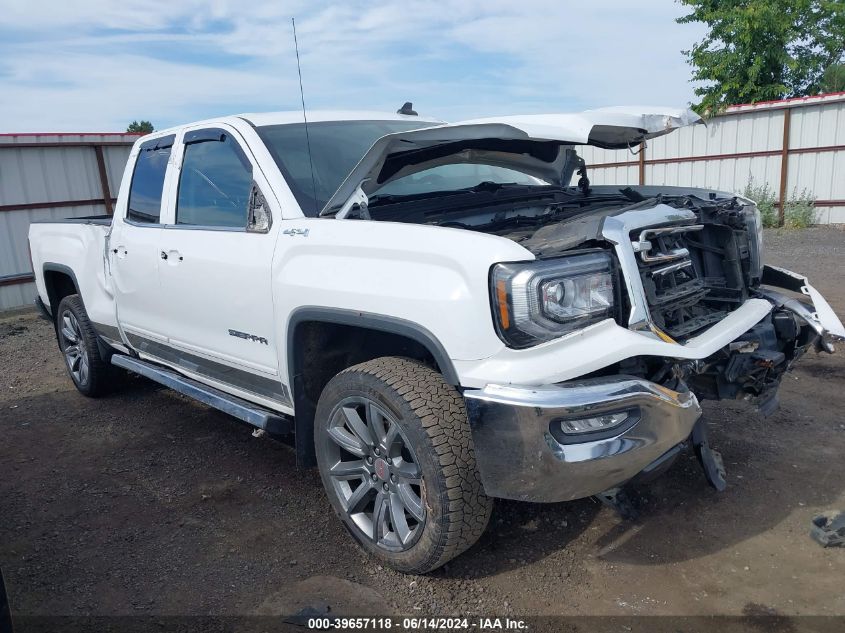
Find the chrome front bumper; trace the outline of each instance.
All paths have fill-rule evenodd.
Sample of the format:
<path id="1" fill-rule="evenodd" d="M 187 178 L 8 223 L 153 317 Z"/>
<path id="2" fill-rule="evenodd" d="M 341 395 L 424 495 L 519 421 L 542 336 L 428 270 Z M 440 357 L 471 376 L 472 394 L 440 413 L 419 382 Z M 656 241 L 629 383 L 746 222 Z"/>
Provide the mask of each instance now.
<path id="1" fill-rule="evenodd" d="M 626 375 L 540 387 L 489 386 L 464 392 L 472 433 L 478 467 L 486 493 L 493 497 L 539 502 L 557 502 L 587 497 L 625 483 L 687 438 L 702 412 L 694 394 L 675 392 L 648 381 Z M 595 439 L 598 435 L 569 436 L 563 444 L 553 436 L 549 426 L 564 419 L 593 417 L 622 411 L 630 412 L 631 418 L 622 424 L 617 433 Z"/>

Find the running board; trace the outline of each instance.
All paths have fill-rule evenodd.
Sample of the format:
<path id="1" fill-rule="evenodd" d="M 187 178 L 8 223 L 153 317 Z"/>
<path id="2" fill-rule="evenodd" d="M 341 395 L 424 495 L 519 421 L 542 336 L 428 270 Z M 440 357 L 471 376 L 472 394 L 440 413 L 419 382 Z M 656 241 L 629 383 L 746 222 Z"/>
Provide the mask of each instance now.
<path id="1" fill-rule="evenodd" d="M 152 363 L 121 354 L 114 354 L 111 358 L 112 364 L 128 370 L 152 380 L 268 432 L 283 436 L 292 432 L 292 423 L 290 418 L 274 413 L 241 399 L 181 375 L 176 372 Z"/>

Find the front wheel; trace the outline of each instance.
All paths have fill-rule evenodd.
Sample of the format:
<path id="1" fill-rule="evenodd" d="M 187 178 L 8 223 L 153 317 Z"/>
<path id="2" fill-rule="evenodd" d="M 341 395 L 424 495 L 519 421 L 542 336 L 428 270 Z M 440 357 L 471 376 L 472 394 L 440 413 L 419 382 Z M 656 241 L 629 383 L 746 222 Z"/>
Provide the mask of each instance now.
<path id="1" fill-rule="evenodd" d="M 487 526 L 493 501 L 484 495 L 478 474 L 463 397 L 436 372 L 420 363 L 405 358 L 383 357 L 351 367 L 335 376 L 324 389 L 316 410 L 315 443 L 319 470 L 331 504 L 345 526 L 364 549 L 399 571 L 419 574 L 435 570 L 474 544 Z"/>

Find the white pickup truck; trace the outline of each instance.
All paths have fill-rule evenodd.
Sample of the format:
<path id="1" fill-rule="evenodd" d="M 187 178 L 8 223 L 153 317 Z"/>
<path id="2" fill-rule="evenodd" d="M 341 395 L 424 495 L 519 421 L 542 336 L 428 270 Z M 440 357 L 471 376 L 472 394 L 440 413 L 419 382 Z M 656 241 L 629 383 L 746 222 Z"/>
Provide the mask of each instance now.
<path id="1" fill-rule="evenodd" d="M 742 398 L 771 411 L 783 373 L 809 348 L 832 351 L 830 340 L 845 331 L 830 307 L 802 275 L 763 265 L 761 218 L 753 202 L 729 193 L 670 187 L 592 186 L 577 147 L 627 148 L 701 120 L 689 110 L 612 108 L 575 114 L 516 116 L 447 124 L 404 113 L 334 112 L 251 114 L 215 119 L 154 133 L 134 143 L 113 216 L 32 224 L 29 239 L 41 309 L 53 321 L 70 377 L 83 395 L 98 396 L 113 386 L 114 371 L 130 369 L 274 434 L 293 436 L 300 465 L 318 466 L 332 507 L 361 546 L 402 572 L 430 572 L 470 547 L 486 529 L 493 497 L 552 503 L 594 495 L 624 510 L 622 490 L 663 471 L 687 445 L 696 451 L 712 486 L 725 486 L 720 459 L 707 443 L 698 398 Z"/>

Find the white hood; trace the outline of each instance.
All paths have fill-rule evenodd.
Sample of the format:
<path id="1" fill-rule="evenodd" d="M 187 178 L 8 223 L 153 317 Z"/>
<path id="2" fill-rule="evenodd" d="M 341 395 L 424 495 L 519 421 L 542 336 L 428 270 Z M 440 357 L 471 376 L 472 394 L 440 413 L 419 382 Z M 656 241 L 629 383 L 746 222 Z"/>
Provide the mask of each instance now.
<path id="1" fill-rule="evenodd" d="M 482 162 L 513 168 L 549 181 L 556 182 L 572 174 L 572 153 L 566 151 L 568 146 L 585 144 L 610 149 L 621 149 L 634 146 L 645 140 L 666 134 L 678 128 L 702 122 L 701 118 L 690 109 L 635 107 L 629 106 L 598 109 L 568 114 L 522 115 L 478 119 L 390 134 L 378 139 L 345 180 L 323 209 L 321 215 L 335 214 L 360 189 L 367 195 L 392 180 L 441 164 L 465 162 Z"/>

